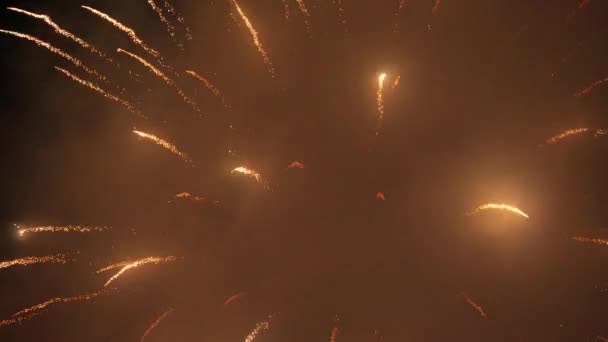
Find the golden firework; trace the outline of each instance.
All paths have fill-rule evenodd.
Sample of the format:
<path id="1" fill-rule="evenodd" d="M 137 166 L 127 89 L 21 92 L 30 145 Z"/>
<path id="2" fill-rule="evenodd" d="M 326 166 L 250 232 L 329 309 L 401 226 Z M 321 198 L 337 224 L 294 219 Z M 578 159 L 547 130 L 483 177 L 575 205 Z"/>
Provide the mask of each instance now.
<path id="1" fill-rule="evenodd" d="M 308 10 L 304 1 L 305 0 L 296 0 L 297 3 L 301 13 L 302 13 L 305 26 L 308 33 L 310 36 L 310 25 L 309 20 L 310 14 Z"/>
<path id="2" fill-rule="evenodd" d="M 190 70 L 189 70 L 185 72 L 203 83 L 209 91 L 211 91 L 215 97 L 219 98 L 223 105 L 228 108 L 229 107 L 226 103 L 219 89 L 212 83 L 207 79 L 194 71 Z"/>
<path id="3" fill-rule="evenodd" d="M 546 144 L 553 144 L 557 143 L 566 138 L 570 136 L 579 134 L 590 131 L 592 129 L 588 128 L 576 128 L 574 129 L 569 129 L 565 131 L 546 140 Z"/>
<path id="4" fill-rule="evenodd" d="M 379 128 L 381 124 L 384 117 L 384 83 L 387 76 L 387 74 L 386 73 L 382 73 L 378 75 L 377 95 L 377 109 L 379 114 L 378 121 L 378 126 Z M 376 132 L 378 135 L 378 130 Z"/>
<path id="5" fill-rule="evenodd" d="M 170 308 L 166 311 L 153 322 L 148 328 L 143 335 L 140 341 L 143 342 L 148 335 L 166 318 L 174 312 L 175 310 L 174 308 Z"/>
<path id="6" fill-rule="evenodd" d="M 33 313 L 44 309 L 51 305 L 62 303 L 80 302 L 85 301 L 90 301 L 98 297 L 108 295 L 113 293 L 117 291 L 116 289 L 102 289 L 97 291 L 87 294 L 70 297 L 61 297 L 53 298 L 42 303 L 22 310 L 12 315 L 15 317 Z"/>
<path id="7" fill-rule="evenodd" d="M 268 321 L 259 322 L 256 326 L 247 337 L 246 337 L 244 342 L 253 342 L 258 335 L 262 332 L 270 329 L 270 324 Z"/>
<path id="8" fill-rule="evenodd" d="M 73 257 L 69 254 L 55 254 L 57 255 L 52 255 L 40 257 L 26 257 L 13 260 L 9 261 L 0 262 L 0 269 L 3 269 L 15 266 L 26 266 L 34 264 L 49 263 L 58 263 L 65 264 L 68 262 L 73 261 Z"/>
<path id="9" fill-rule="evenodd" d="M 79 225 L 59 226 L 29 226 L 15 225 L 15 228 L 17 228 L 17 234 L 20 236 L 25 236 L 25 234 L 33 233 L 46 232 L 77 232 L 81 233 L 98 232 L 102 232 L 110 229 L 109 227 L 101 226 L 83 226 Z"/>
<path id="10" fill-rule="evenodd" d="M 186 154 L 178 150 L 175 145 L 152 134 L 136 130 L 133 130 L 132 132 L 142 138 L 147 139 L 152 141 L 156 144 L 163 147 L 163 148 L 168 150 L 175 155 L 176 155 L 182 159 L 187 162 L 191 162 L 190 157 Z"/>
<path id="11" fill-rule="evenodd" d="M 468 215 L 473 215 L 481 211 L 490 209 L 494 209 L 503 210 L 514 213 L 525 218 L 529 218 L 529 216 L 517 207 L 510 205 L 506 204 L 486 203 L 488 204 L 483 204 L 479 206 L 471 213 Z"/>
<path id="12" fill-rule="evenodd" d="M 236 0 L 232 0 L 234 5 L 241 18 L 247 27 L 252 37 L 254 44 L 258 50 L 258 51 L 262 56 L 265 63 L 268 66 L 271 76 L 274 77 L 274 68 L 270 59 L 266 51 L 260 41 L 258 33 L 255 29 L 250 21 L 244 12 L 240 7 Z"/>
<path id="13" fill-rule="evenodd" d="M 127 271 L 131 269 L 137 268 L 144 265 L 151 264 L 160 264 L 169 262 L 173 262 L 177 260 L 177 258 L 173 256 L 169 256 L 167 257 L 148 257 L 137 260 L 124 265 L 121 269 L 108 280 L 104 285 L 104 287 L 108 287 L 111 283 Z M 106 267 L 106 269 L 113 266 L 113 265 Z"/>
<path id="14" fill-rule="evenodd" d="M 580 242 L 588 243 L 592 243 L 601 245 L 608 246 L 608 240 L 597 238 L 593 238 L 581 236 L 575 236 L 571 239 Z"/>

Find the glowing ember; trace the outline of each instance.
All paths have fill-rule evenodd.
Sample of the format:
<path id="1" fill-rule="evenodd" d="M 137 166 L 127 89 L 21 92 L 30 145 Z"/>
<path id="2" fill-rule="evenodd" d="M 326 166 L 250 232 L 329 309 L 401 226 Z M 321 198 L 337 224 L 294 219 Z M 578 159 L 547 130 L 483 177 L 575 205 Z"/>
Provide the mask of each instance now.
<path id="1" fill-rule="evenodd" d="M 471 215 L 475 214 L 480 211 L 491 209 L 495 209 L 508 211 L 516 214 L 525 218 L 529 218 L 529 216 L 518 208 L 507 204 L 502 204 L 489 203 L 478 206 L 472 213 L 468 214 Z"/>
<path id="2" fill-rule="evenodd" d="M 152 134 L 151 134 L 136 130 L 133 130 L 132 132 L 142 138 L 150 140 L 156 144 L 163 147 L 163 148 L 168 150 L 175 155 L 176 155 L 182 159 L 187 162 L 192 162 L 189 156 L 184 153 L 178 150 L 176 146 Z"/>

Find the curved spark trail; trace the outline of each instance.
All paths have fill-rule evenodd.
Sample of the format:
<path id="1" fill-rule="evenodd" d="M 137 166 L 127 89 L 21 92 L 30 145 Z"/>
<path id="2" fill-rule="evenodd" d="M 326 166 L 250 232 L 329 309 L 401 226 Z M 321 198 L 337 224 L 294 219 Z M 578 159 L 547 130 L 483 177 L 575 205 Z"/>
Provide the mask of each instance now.
<path id="1" fill-rule="evenodd" d="M 148 264 L 160 264 L 169 262 L 173 262 L 177 260 L 177 258 L 173 256 L 167 257 L 148 257 L 134 261 L 124 266 L 104 284 L 104 287 L 108 287 L 111 283 L 127 271 L 131 269 L 136 268 Z"/>
<path id="2" fill-rule="evenodd" d="M 19 8 L 13 7 L 7 7 L 7 9 L 12 11 L 32 17 L 36 19 L 41 20 L 53 28 L 56 33 L 69 39 L 70 39 L 78 44 L 82 47 L 111 62 L 112 60 L 103 53 L 89 43 L 70 32 L 61 28 L 61 27 L 52 20 L 50 16 L 31 12 Z"/>
<path id="3" fill-rule="evenodd" d="M 13 318 L 12 319 L 0 320 L 0 327 L 5 326 L 11 325 L 19 323 L 20 324 L 37 316 L 41 314 L 42 313 L 37 312 L 36 313 L 32 313 L 27 315 L 24 315 Z"/>
<path id="4" fill-rule="evenodd" d="M 132 132 L 142 138 L 147 139 L 152 141 L 156 144 L 163 147 L 163 148 L 168 150 L 175 155 L 176 155 L 182 159 L 187 162 L 191 162 L 190 157 L 186 154 L 178 150 L 175 145 L 152 134 L 151 134 L 136 130 L 133 130 Z"/>
<path id="5" fill-rule="evenodd" d="M 62 303 L 67 303 L 85 301 L 90 301 L 98 297 L 108 295 L 113 293 L 117 291 L 116 289 L 102 289 L 88 294 L 69 297 L 61 297 L 53 298 L 42 303 L 22 310 L 14 314 L 13 313 L 13 317 L 21 316 L 25 314 L 29 314 L 33 312 L 39 311 L 51 305 Z"/>
<path id="6" fill-rule="evenodd" d="M 525 218 L 529 218 L 529 216 L 518 208 L 507 204 L 502 204 L 488 203 L 479 206 L 471 213 L 468 215 L 473 215 L 480 211 L 491 209 L 496 209 L 508 211 L 516 214 Z"/>
<path id="7" fill-rule="evenodd" d="M 229 297 L 229 298 L 222 304 L 227 305 L 238 300 L 248 294 L 245 292 L 239 292 Z"/>
<path id="8" fill-rule="evenodd" d="M 608 77 L 605 77 L 607 78 L 597 80 L 593 82 L 585 88 L 574 94 L 575 97 L 581 97 L 588 94 L 589 93 L 594 89 L 603 85 L 608 82 Z"/>
<path id="9" fill-rule="evenodd" d="M 253 342 L 255 339 L 261 332 L 266 331 L 270 329 L 270 324 L 267 320 L 262 322 L 258 323 L 254 329 L 252 331 L 246 338 L 243 342 Z"/>
<path id="10" fill-rule="evenodd" d="M 246 15 L 240 7 L 236 0 L 232 0 L 232 1 L 240 16 L 250 32 L 251 33 L 254 44 L 258 50 L 258 51 L 262 56 L 265 63 L 268 67 L 271 75 L 274 79 L 275 74 L 273 65 L 268 55 L 260 41 L 258 33 L 255 29 Z"/>
<path id="11" fill-rule="evenodd" d="M 398 5 L 397 9 L 394 13 L 394 21 L 393 32 L 398 33 L 399 31 L 399 18 L 402 11 L 404 7 L 407 0 L 398 0 Z"/>
<path id="12" fill-rule="evenodd" d="M 77 232 L 81 233 L 96 232 L 101 232 L 106 231 L 110 229 L 109 227 L 97 226 L 82 226 L 78 225 L 62 226 L 45 226 L 27 227 L 23 228 L 19 224 L 14 226 L 18 229 L 17 232 L 19 236 L 23 236 L 28 233 L 49 232 Z"/>
<path id="13" fill-rule="evenodd" d="M 213 93 L 213 95 L 219 99 L 225 107 L 229 107 L 226 103 L 219 89 L 212 83 L 204 77 L 196 72 L 191 70 L 187 70 L 186 73 L 190 75 L 200 81 L 205 85 L 207 89 Z"/>
<path id="14" fill-rule="evenodd" d="M 608 240 L 601 239 L 597 238 L 592 238 L 581 236 L 575 236 L 571 238 L 573 239 L 571 240 L 579 241 L 577 242 L 591 243 L 608 246 Z"/>
<path id="15" fill-rule="evenodd" d="M 66 263 L 74 260 L 72 256 L 68 254 L 55 254 L 57 255 L 52 255 L 40 257 L 26 257 L 13 260 L 9 261 L 0 262 L 0 269 L 3 269 L 15 266 L 26 266 L 34 264 L 51 263 L 57 263 L 66 264 Z"/>
<path id="16" fill-rule="evenodd" d="M 546 144 L 554 144 L 570 136 L 579 134 L 590 131 L 590 129 L 588 128 L 577 128 L 575 129 L 570 129 L 563 132 L 546 140 Z"/>
<path id="17" fill-rule="evenodd" d="M 482 317 L 486 319 L 488 318 L 485 312 L 481 306 L 476 303 L 465 294 L 464 293 L 462 294 L 466 302 L 474 308 Z"/>
<path id="18" fill-rule="evenodd" d="M 237 167 L 231 171 L 232 174 L 237 173 L 243 174 L 253 178 L 259 183 L 263 185 L 265 189 L 270 189 L 270 184 L 264 180 L 260 174 L 254 170 L 243 166 L 238 166 L 240 167 Z"/>
<path id="19" fill-rule="evenodd" d="M 378 131 L 384 117 L 384 83 L 387 76 L 387 74 L 385 73 L 381 73 L 378 77 L 377 98 L 377 109 L 379 114 L 378 121 L 378 128 L 376 132 L 378 135 Z"/>
<path id="20" fill-rule="evenodd" d="M 160 56 L 159 52 L 147 46 L 144 41 L 139 38 L 135 32 L 135 31 L 111 17 L 107 14 L 88 6 L 83 5 L 80 7 L 94 14 L 110 23 L 115 27 L 128 35 L 132 42 L 139 46 L 147 52 L 153 56 L 158 58 Z"/>
<path id="21" fill-rule="evenodd" d="M 142 337 L 140 341 L 143 342 L 148 335 L 166 318 L 174 312 L 175 310 L 174 308 L 170 308 L 166 311 L 153 322 L 145 332 Z"/>

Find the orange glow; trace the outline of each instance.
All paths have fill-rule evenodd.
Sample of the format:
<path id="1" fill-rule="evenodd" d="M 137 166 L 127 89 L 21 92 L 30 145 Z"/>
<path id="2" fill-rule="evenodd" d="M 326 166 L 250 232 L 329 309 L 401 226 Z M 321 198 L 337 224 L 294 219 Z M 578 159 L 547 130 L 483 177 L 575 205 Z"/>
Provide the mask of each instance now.
<path id="1" fill-rule="evenodd" d="M 377 193 L 375 198 L 378 200 L 380 200 L 385 201 L 386 199 L 385 200 L 385 195 L 381 192 L 379 192 Z"/>
<path id="2" fill-rule="evenodd" d="M 529 216 L 518 208 L 507 204 L 503 204 L 487 203 L 488 204 L 483 204 L 479 206 L 471 213 L 468 215 L 473 215 L 479 212 L 480 211 L 491 209 L 495 209 L 508 211 L 516 214 L 525 218 L 529 218 Z"/>
<path id="3" fill-rule="evenodd" d="M 239 292 L 229 297 L 224 303 L 224 305 L 227 305 L 238 300 L 247 295 L 247 293 L 245 292 Z"/>
<path id="4" fill-rule="evenodd" d="M 55 254 L 57 255 L 52 255 L 40 257 L 26 257 L 13 260 L 9 261 L 0 262 L 0 269 L 3 269 L 15 266 L 26 266 L 34 264 L 47 263 L 58 263 L 65 264 L 70 261 L 74 261 L 70 254 Z"/>
<path id="5" fill-rule="evenodd" d="M 305 168 L 304 164 L 299 161 L 294 161 L 286 168 L 290 169 L 295 168 L 299 169 L 303 169 Z"/>

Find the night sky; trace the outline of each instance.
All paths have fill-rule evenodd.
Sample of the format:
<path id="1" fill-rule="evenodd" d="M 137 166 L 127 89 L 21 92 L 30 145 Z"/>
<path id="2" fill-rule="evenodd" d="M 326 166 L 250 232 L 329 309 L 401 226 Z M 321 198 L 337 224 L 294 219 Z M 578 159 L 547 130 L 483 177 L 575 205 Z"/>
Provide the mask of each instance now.
<path id="1" fill-rule="evenodd" d="M 0 154 L 2 161 L 0 180 L 0 262 L 30 256 L 76 252 L 76 262 L 0 268 L 0 322 L 18 311 L 53 298 L 86 294 L 101 289 L 112 274 L 94 272 L 112 263 L 150 256 L 177 256 L 176 262 L 131 269 L 113 283 L 119 292 L 87 302 L 59 303 L 24 323 L 0 326 L 0 341 L 139 341 L 150 324 L 169 308 L 175 309 L 144 341 L 243 341 L 259 322 L 269 320 L 270 327 L 254 341 L 329 341 L 333 326 L 338 328 L 337 341 L 601 341 L 608 336 L 608 245 L 574 241 L 575 235 L 608 240 L 608 135 L 578 134 L 548 145 L 546 139 L 572 128 L 608 129 L 608 83 L 582 96 L 573 96 L 593 82 L 608 77 L 608 2 L 597 0 L 440 0 L 407 0 L 398 12 L 399 0 L 303 0 L 311 16 L 303 16 L 296 0 L 288 0 L 289 18 L 285 18 L 282 0 L 238 0 L 255 28 L 276 72 L 273 78 L 231 0 L 174 1 L 194 39 L 187 40 L 185 27 L 166 12 L 177 31 L 173 40 L 147 1 L 4 0 L 0 12 L 0 29 L 29 33 L 60 48 L 107 77 L 108 85 L 34 43 L 0 33 Z M 56 65 L 116 93 L 119 86 L 148 118 L 144 119 L 63 76 Z M 62 36 L 40 21 L 5 9 L 8 5 L 51 16 L 56 23 L 104 51 L 114 61 L 109 63 Z M 132 28 L 150 46 L 159 51 L 166 66 L 129 40 L 127 35 L 80 7 L 84 4 L 99 9 Z M 101 233 L 34 233 L 19 237 L 13 224 L 37 226 L 91 225 L 112 227 Z M 117 48 L 141 55 L 172 78 L 202 109 L 197 113 L 172 88 Z M 134 128 L 169 140 L 194 160 L 189 164 L 163 148 L 131 133 Z M 529 214 L 529 220 L 500 209 L 466 215 L 483 203 L 509 203 Z M 383 120 L 378 125 L 377 92 L 379 73 L 386 73 Z M 216 85 L 225 99 L 224 104 L 201 83 L 183 71 L 194 70 Z M 230 171 L 242 165 L 258 171 L 269 186 Z M 210 201 L 174 199 L 181 192 L 193 193 Z M 224 300 L 240 291 L 247 294 L 224 306 Z M 482 308 L 487 319 L 465 300 L 465 295 Z M 286 167 L 299 160 L 304 169 Z M 399 74 L 400 85 L 390 89 Z M 375 199 L 380 191 L 387 200 Z"/>

